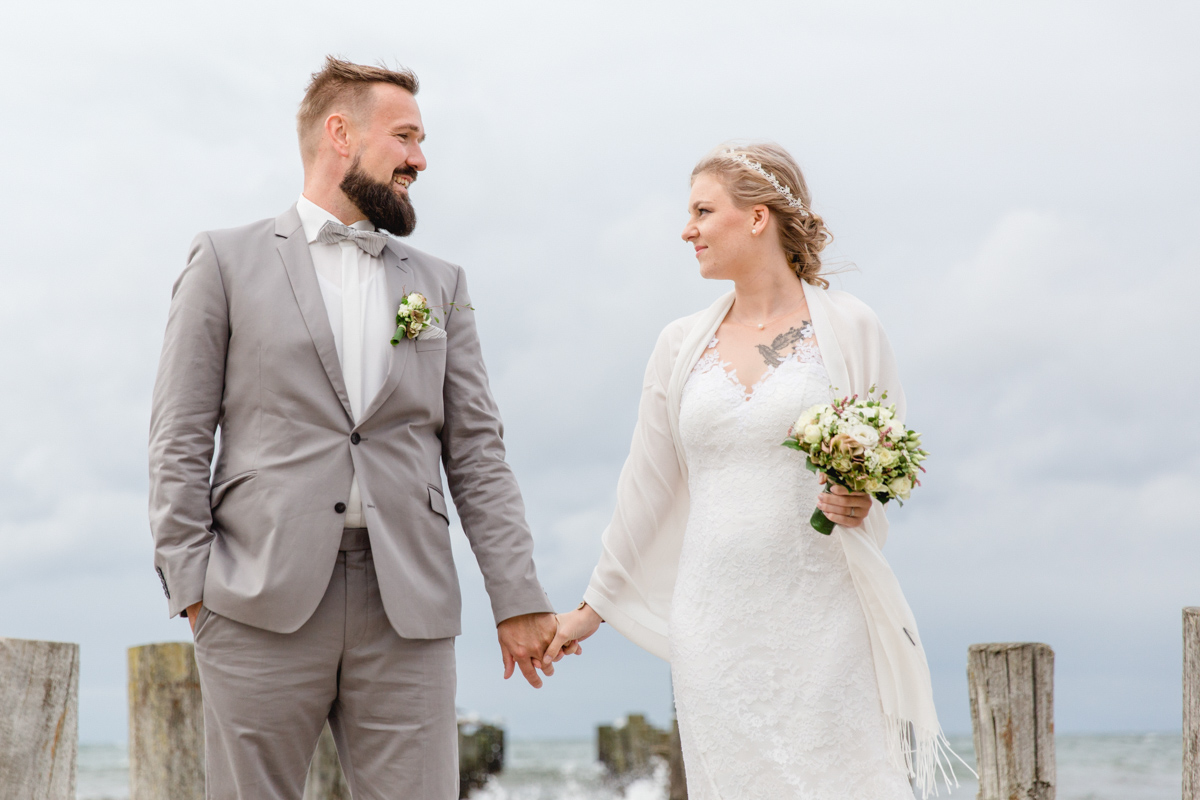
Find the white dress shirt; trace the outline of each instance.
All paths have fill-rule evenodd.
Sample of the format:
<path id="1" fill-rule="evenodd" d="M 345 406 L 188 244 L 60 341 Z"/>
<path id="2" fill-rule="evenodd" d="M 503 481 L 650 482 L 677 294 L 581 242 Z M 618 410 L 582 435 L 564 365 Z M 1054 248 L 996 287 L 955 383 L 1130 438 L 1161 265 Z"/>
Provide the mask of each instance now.
<path id="1" fill-rule="evenodd" d="M 344 241 L 333 244 L 322 244 L 315 240 L 325 222 L 337 218 L 302 195 L 297 202 L 297 211 L 300 217 L 331 326 L 355 423 L 362 422 L 362 414 L 384 384 L 392 358 L 390 340 L 395 328 L 395 310 L 391 307 L 383 258 L 371 256 L 352 242 Z M 348 528 L 366 527 L 357 476 L 351 482 L 344 525 Z M 374 231 L 375 227 L 365 219 L 349 226 L 356 229 Z"/>

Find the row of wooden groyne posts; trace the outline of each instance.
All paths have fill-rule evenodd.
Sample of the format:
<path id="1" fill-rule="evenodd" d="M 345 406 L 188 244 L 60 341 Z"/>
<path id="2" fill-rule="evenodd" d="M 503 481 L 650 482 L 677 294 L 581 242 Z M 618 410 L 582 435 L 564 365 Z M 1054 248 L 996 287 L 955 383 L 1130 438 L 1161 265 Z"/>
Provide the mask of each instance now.
<path id="1" fill-rule="evenodd" d="M 969 693 L 981 800 L 1054 800 L 1056 793 L 1053 705 L 1053 650 L 1043 643 L 972 644 L 968 654 Z M 0 800 L 75 800 L 79 649 L 75 644 L 0 638 Z M 191 643 L 164 643 L 129 649 L 129 744 L 130 800 L 201 800 L 204 796 L 203 720 L 200 686 Z M 668 730 L 658 730 L 634 713 L 615 725 L 600 726 L 597 731 L 597 755 L 612 780 L 623 786 L 665 764 L 669 773 L 668 800 L 687 800 L 686 785 L 677 722 Z M 1200 800 L 1200 606 L 1183 609 L 1183 800 Z M 464 798 L 504 768 L 504 731 L 496 726 L 469 720 L 459 720 L 460 797 Z M 325 726 L 310 766 L 304 800 L 350 800 L 329 729 Z"/>

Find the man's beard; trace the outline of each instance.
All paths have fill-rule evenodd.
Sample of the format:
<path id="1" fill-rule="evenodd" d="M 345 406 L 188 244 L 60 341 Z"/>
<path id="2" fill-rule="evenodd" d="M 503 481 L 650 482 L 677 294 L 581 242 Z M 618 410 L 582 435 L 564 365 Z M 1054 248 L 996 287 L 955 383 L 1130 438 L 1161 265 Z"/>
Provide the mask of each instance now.
<path id="1" fill-rule="evenodd" d="M 360 159 L 356 157 L 340 184 L 340 188 L 376 228 L 385 230 L 394 235 L 404 237 L 412 233 L 416 225 L 416 212 L 407 196 L 397 194 L 391 183 L 382 183 L 373 179 L 359 169 Z M 411 168 L 397 170 L 396 174 L 408 175 L 415 180 L 417 172 Z"/>

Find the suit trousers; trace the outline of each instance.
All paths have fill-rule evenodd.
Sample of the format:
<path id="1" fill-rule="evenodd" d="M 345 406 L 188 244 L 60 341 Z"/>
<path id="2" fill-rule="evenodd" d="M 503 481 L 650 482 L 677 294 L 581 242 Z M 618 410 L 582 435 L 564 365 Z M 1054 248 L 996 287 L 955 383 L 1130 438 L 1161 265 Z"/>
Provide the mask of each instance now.
<path id="1" fill-rule="evenodd" d="M 395 632 L 385 613 L 365 529 L 347 529 L 327 591 L 313 615 L 295 633 L 281 634 L 245 625 L 202 608 L 195 624 L 195 648 L 202 690 L 205 726 L 206 790 L 207 800 L 301 800 L 308 768 L 324 723 L 328 719 L 347 782 L 355 800 L 456 800 L 458 793 L 457 727 L 455 705 L 456 678 L 453 639 L 404 639 Z"/>

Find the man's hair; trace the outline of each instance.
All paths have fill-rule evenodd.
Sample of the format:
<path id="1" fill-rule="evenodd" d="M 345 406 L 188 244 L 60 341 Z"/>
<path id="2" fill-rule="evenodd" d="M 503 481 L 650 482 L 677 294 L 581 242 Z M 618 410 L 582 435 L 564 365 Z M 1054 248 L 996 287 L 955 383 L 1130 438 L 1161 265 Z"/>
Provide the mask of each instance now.
<path id="1" fill-rule="evenodd" d="M 325 120 L 335 105 L 341 104 L 346 111 L 360 119 L 369 108 L 371 85 L 378 83 L 392 84 L 416 95 L 419 89 L 418 77 L 410 70 L 402 67 L 396 70 L 381 66 L 359 65 L 327 55 L 323 69 L 313 74 L 297 113 L 297 129 L 303 163 L 308 164 L 314 156 Z"/>

